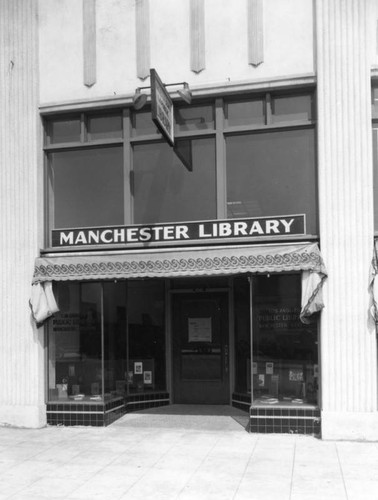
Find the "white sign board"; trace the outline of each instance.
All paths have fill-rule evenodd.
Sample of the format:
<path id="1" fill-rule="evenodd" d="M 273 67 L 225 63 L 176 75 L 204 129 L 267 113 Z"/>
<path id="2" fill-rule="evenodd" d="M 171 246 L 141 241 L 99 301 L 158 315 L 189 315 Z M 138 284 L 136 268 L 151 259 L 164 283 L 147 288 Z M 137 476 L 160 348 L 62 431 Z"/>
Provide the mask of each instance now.
<path id="1" fill-rule="evenodd" d="M 163 83 L 154 69 L 150 69 L 151 89 L 151 107 L 152 119 L 168 142 L 172 147 L 174 144 L 174 114 L 173 103 Z"/>

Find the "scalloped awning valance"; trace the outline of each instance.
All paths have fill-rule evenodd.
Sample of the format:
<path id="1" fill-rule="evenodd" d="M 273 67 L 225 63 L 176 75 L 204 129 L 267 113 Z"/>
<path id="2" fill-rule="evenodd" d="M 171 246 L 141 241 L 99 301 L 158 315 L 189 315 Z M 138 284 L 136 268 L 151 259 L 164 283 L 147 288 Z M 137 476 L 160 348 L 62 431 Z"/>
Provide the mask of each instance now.
<path id="1" fill-rule="evenodd" d="M 218 247 L 153 250 L 145 250 L 96 254 L 91 253 L 78 255 L 60 254 L 41 257 L 36 259 L 33 283 L 49 281 L 76 280 L 125 279 L 145 278 L 226 275 L 245 273 L 267 273 L 297 271 L 311 271 L 326 276 L 326 270 L 318 248 L 317 244 L 291 244 L 287 245 L 226 246 Z"/>
<path id="2" fill-rule="evenodd" d="M 305 244 L 230 246 L 218 247 L 153 250 L 128 251 L 107 253 L 69 254 L 58 254 L 37 258 L 32 283 L 32 295 L 30 303 L 34 317 L 39 324 L 56 312 L 57 308 L 52 291 L 51 281 L 68 281 L 122 279 L 191 277 L 198 276 L 233 275 L 244 273 L 270 273 L 298 271 L 302 273 L 302 294 L 300 319 L 305 323 L 309 316 L 323 308 L 322 289 L 327 273 L 317 244 Z"/>

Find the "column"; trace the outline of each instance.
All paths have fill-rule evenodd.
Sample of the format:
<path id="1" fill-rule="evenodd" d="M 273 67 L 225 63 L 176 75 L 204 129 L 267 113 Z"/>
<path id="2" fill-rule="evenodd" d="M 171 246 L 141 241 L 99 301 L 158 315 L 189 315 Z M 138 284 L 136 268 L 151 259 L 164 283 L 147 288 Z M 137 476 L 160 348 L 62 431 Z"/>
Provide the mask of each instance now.
<path id="1" fill-rule="evenodd" d="M 31 320 L 29 304 L 30 285 L 33 271 L 34 260 L 41 244 L 39 219 L 42 222 L 42 168 L 41 127 L 38 112 L 38 93 L 37 0 L 2 0 L 0 4 L 0 131 L 0 158 L 1 172 L 0 195 L 0 214 L 1 226 L 0 249 L 1 274 L 0 287 L 0 314 L 1 322 L 0 345 L 0 423 L 26 427 L 37 427 L 45 425 L 43 329 L 37 330 Z"/>
<path id="2" fill-rule="evenodd" d="M 373 246 L 373 199 L 371 101 L 369 54 L 370 38 L 368 26 L 372 0 L 316 0 L 318 108 L 318 165 L 321 250 L 328 270 L 329 277 L 325 289 L 325 308 L 321 320 L 321 357 L 322 423 L 323 438 L 371 439 L 378 438 L 377 390 L 377 358 L 375 329 L 369 318 L 368 278 Z"/>

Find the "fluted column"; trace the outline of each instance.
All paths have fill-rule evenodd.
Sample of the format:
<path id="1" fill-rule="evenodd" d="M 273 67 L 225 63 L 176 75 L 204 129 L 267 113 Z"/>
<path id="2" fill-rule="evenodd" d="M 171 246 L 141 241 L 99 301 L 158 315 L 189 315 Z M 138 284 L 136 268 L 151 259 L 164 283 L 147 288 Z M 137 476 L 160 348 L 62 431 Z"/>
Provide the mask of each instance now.
<path id="1" fill-rule="evenodd" d="M 329 275 L 325 291 L 326 308 L 322 314 L 321 327 L 322 426 L 325 437 L 367 437 L 377 414 L 377 369 L 376 340 L 373 326 L 369 321 L 368 277 L 373 245 L 373 186 L 370 96 L 370 71 L 368 59 L 370 42 L 368 24 L 371 0 L 316 0 L 318 108 L 318 150 L 320 225 L 321 247 Z"/>
<path id="2" fill-rule="evenodd" d="M 0 0 L 0 163 L 1 171 L 0 194 L 0 222 L 1 226 L 0 249 L 1 274 L 0 289 L 0 423 L 30 427 L 40 426 L 45 422 L 43 360 L 43 331 L 34 329 L 30 320 L 29 296 L 34 260 L 37 255 L 39 244 L 38 208 L 42 200 L 42 190 L 37 196 L 38 182 L 37 177 L 42 170 L 40 131 L 40 123 L 38 115 L 37 20 L 37 0 Z"/>

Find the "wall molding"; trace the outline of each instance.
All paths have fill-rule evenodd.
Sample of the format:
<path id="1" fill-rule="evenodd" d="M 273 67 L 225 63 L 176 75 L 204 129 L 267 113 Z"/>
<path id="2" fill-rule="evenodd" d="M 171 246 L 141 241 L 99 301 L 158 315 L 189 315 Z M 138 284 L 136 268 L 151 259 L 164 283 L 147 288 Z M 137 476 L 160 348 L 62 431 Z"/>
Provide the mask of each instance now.
<path id="1" fill-rule="evenodd" d="M 189 29 L 190 35 L 190 68 L 192 72 L 199 73 L 205 69 L 205 17 L 204 0 L 190 0 L 190 25 Z"/>
<path id="2" fill-rule="evenodd" d="M 96 83 L 96 0 L 83 0 L 83 82 L 85 86 L 90 87 Z"/>
<path id="3" fill-rule="evenodd" d="M 252 65 L 256 67 L 264 62 L 264 28 L 263 5 L 263 0 L 248 0 L 247 8 L 248 12 L 247 18 L 248 20 L 248 64 Z"/>
<path id="4" fill-rule="evenodd" d="M 137 77 L 144 81 L 150 74 L 150 23 L 149 0 L 136 0 L 135 7 L 136 5 L 135 18 L 136 42 L 136 65 Z"/>
<path id="5" fill-rule="evenodd" d="M 293 75 L 286 77 L 276 77 L 269 79 L 257 79 L 244 81 L 226 82 L 222 82 L 197 86 L 190 85 L 191 90 L 194 97 L 215 97 L 225 95 L 239 94 L 270 89 L 279 90 L 297 87 L 308 88 L 316 86 L 316 77 L 314 73 L 299 75 Z M 92 98 L 60 102 L 56 103 L 52 102 L 39 105 L 39 110 L 41 114 L 45 115 L 68 111 L 83 110 L 94 108 L 107 108 L 119 106 L 127 106 L 132 104 L 134 92 L 124 95 L 96 98 Z M 172 98 L 179 98 L 178 94 L 174 92 L 170 94 Z"/>

